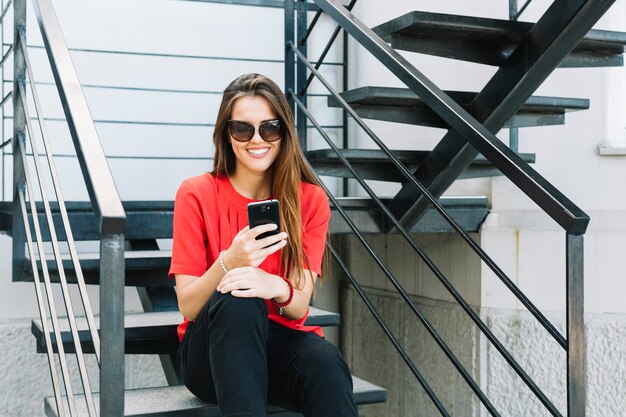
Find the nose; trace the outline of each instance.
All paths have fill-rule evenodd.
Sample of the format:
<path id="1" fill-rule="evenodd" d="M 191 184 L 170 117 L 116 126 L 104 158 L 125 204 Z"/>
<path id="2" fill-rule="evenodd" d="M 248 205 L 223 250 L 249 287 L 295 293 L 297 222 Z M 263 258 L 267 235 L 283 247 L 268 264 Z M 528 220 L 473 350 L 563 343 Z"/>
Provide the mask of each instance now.
<path id="1" fill-rule="evenodd" d="M 256 143 L 262 142 L 260 143 L 264 142 L 263 138 L 260 135 L 259 129 L 257 126 L 254 131 L 254 134 L 251 140 L 251 142 L 258 142 Z"/>

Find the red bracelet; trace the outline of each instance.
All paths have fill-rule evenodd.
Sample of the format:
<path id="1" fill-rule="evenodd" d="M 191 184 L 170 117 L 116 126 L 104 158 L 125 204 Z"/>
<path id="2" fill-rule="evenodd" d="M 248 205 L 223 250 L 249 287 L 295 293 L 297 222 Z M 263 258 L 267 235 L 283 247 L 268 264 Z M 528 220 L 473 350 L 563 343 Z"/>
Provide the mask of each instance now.
<path id="1" fill-rule="evenodd" d="M 277 307 L 279 314 L 282 315 L 282 308 L 287 306 L 292 302 L 294 294 L 294 290 L 293 285 L 290 281 L 291 280 L 287 279 L 283 278 L 286 283 L 288 284 L 289 288 L 289 296 L 286 302 L 280 303 L 276 302 L 274 299 L 270 299 L 270 302 L 276 307 Z"/>

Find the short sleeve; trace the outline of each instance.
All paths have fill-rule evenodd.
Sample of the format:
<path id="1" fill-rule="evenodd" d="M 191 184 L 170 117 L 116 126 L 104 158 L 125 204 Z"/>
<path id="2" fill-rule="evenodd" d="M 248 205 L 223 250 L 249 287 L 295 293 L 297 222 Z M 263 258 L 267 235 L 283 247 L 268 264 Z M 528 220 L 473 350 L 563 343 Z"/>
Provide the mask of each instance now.
<path id="1" fill-rule="evenodd" d="M 303 221 L 303 233 L 302 238 L 303 246 L 303 250 L 306 256 L 304 263 L 305 267 L 321 276 L 322 262 L 325 249 L 327 233 L 331 214 L 328 199 L 324 191 L 319 186 L 307 185 L 311 194 L 310 198 L 303 199 L 302 203 L 303 205 L 302 210 L 305 215 Z M 308 268 L 306 262 L 308 259 Z"/>
<path id="2" fill-rule="evenodd" d="M 174 278 L 175 274 L 182 274 L 196 276 L 200 276 L 205 273 L 208 268 L 207 263 L 207 232 L 199 193 L 196 188 L 190 181 L 186 180 L 181 185 L 177 192 L 174 206 L 173 231 L 173 243 L 169 277 Z"/>

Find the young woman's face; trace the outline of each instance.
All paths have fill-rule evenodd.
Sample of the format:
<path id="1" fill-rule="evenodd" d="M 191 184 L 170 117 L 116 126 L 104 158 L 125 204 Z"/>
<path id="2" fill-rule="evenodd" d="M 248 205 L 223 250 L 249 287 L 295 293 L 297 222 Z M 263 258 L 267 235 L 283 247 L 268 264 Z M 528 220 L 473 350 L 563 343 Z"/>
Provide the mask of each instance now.
<path id="1" fill-rule="evenodd" d="M 265 141 L 259 134 L 259 127 L 262 123 L 278 119 L 266 99 L 259 96 L 245 96 L 236 100 L 233 105 L 230 120 L 246 122 L 254 126 L 255 130 L 254 135 L 250 141 L 244 142 L 240 142 L 234 139 L 229 133 L 230 141 L 236 160 L 236 171 L 244 170 L 256 175 L 264 173 L 269 169 L 277 157 L 280 149 L 281 139 L 271 142 Z"/>

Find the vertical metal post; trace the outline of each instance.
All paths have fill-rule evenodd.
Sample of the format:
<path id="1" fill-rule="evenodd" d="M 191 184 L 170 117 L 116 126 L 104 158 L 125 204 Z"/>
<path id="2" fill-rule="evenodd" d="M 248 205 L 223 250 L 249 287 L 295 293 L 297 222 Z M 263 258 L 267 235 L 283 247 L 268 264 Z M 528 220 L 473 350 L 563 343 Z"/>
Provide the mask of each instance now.
<path id="1" fill-rule="evenodd" d="M 20 211 L 18 191 L 19 186 L 26 184 L 24 166 L 15 150 L 16 146 L 22 146 L 22 151 L 26 154 L 25 143 L 26 122 L 24 115 L 23 106 L 28 104 L 22 102 L 21 95 L 16 93 L 18 89 L 18 83 L 24 83 L 26 75 L 26 63 L 21 48 L 14 48 L 14 67 L 13 96 L 12 94 L 14 119 L 13 123 L 13 204 L 12 229 L 12 277 L 14 281 L 20 281 L 24 271 L 26 257 L 25 250 L 26 240 L 24 224 Z M 20 27 L 26 27 L 26 16 L 27 0 L 14 0 L 14 43 L 19 39 L 18 31 Z"/>
<path id="2" fill-rule="evenodd" d="M 586 405 L 585 386 L 585 343 L 584 320 L 584 254 L 583 235 L 567 234 L 566 241 L 567 272 L 566 281 L 567 304 L 566 319 L 568 348 L 567 353 L 567 389 L 568 417 L 584 417 Z"/>
<path id="3" fill-rule="evenodd" d="M 301 44 L 300 39 L 304 38 L 307 31 L 307 25 L 308 21 L 307 16 L 307 4 L 306 0 L 298 0 L 297 17 L 297 28 L 298 50 L 307 58 L 307 46 L 306 42 Z M 305 63 L 300 60 L 297 60 L 297 86 L 295 91 L 300 95 L 300 100 L 308 107 L 307 97 L 307 93 L 303 90 L 307 80 L 307 67 Z M 306 115 L 301 111 L 297 111 L 296 124 L 302 150 L 306 152 L 308 147 L 307 132 L 308 131 L 307 127 L 308 121 Z"/>
<path id="4" fill-rule="evenodd" d="M 348 91 L 349 87 L 348 83 L 349 79 L 349 68 L 348 63 L 349 59 L 348 50 L 348 44 L 349 38 L 348 34 L 344 29 L 343 34 L 343 53 L 342 60 L 343 65 L 342 69 L 343 73 L 342 80 L 342 85 L 343 91 Z M 346 149 L 349 147 L 349 137 L 348 124 L 349 120 L 347 111 L 343 108 L 342 113 L 342 124 L 343 128 L 342 137 L 342 144 L 341 148 Z M 349 179 L 345 177 L 342 180 L 342 190 L 343 196 L 348 196 Z"/>
<path id="5" fill-rule="evenodd" d="M 514 20 L 517 15 L 518 11 L 518 0 L 509 0 L 509 20 Z"/>
<path id="6" fill-rule="evenodd" d="M 515 152 L 519 152 L 519 128 L 509 128 L 509 148 Z M 516 18 L 518 11 L 518 0 L 509 0 L 509 20 L 513 20 Z"/>
<path id="7" fill-rule="evenodd" d="M 124 394 L 125 376 L 124 341 L 124 234 L 103 234 L 100 247 L 101 262 L 100 277 L 100 312 L 101 358 L 100 381 L 100 416 L 120 417 L 124 415 Z"/>
<path id="8" fill-rule="evenodd" d="M 6 197 L 5 195 L 6 165 L 6 150 L 3 146 L 2 150 L 1 163 L 2 167 L 1 178 L 2 183 L 1 188 L 1 194 L 0 198 L 4 201 Z M 6 139 L 5 130 L 5 123 L 4 114 L 5 116 L 4 105 L 0 112 L 0 120 L 1 128 L 0 143 L 4 143 Z M 3 65 L 0 69 L 1 77 L 0 94 L 3 99 L 5 96 L 5 66 Z M 5 52 L 4 43 L 4 27 L 5 21 L 4 19 L 0 25 L 0 51 L 2 51 L 2 55 L 3 57 Z M 0 1 L 0 6 L 4 11 L 4 0 Z"/>
<path id="9" fill-rule="evenodd" d="M 284 34 L 285 48 L 285 85 L 284 92 L 291 90 L 295 92 L 295 56 L 289 45 L 290 41 L 296 44 L 295 33 L 295 27 L 294 4 L 295 0 L 285 0 L 284 10 L 285 10 Z M 292 98 L 287 94 L 287 99 L 291 108 L 292 112 L 295 116 L 295 104 Z"/>

